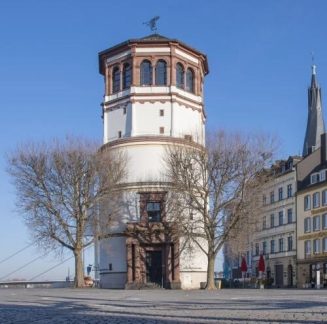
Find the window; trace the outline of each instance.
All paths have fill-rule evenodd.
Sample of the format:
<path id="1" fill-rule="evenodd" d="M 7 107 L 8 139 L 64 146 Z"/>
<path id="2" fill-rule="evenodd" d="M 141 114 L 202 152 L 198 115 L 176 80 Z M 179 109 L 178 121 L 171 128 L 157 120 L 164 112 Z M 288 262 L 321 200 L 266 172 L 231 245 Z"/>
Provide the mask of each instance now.
<path id="1" fill-rule="evenodd" d="M 112 92 L 114 93 L 119 91 L 120 89 L 120 71 L 118 66 L 117 66 L 113 68 L 112 77 Z"/>
<path id="2" fill-rule="evenodd" d="M 263 244 L 263 255 L 266 255 L 267 253 L 267 242 L 265 241 L 261 244 Z"/>
<path id="3" fill-rule="evenodd" d="M 271 240 L 270 243 L 270 249 L 271 253 L 275 253 L 275 240 Z"/>
<path id="4" fill-rule="evenodd" d="M 148 217 L 148 221 L 151 222 L 160 222 L 161 220 L 161 206 L 160 202 L 147 202 L 146 207 Z"/>
<path id="5" fill-rule="evenodd" d="M 327 229 L 327 214 L 323 214 L 322 217 L 322 229 Z"/>
<path id="6" fill-rule="evenodd" d="M 263 227 L 262 225 L 263 229 L 266 229 L 266 216 L 264 216 L 263 219 Z"/>
<path id="7" fill-rule="evenodd" d="M 279 226 L 283 225 L 283 211 L 280 211 L 279 214 Z"/>
<path id="8" fill-rule="evenodd" d="M 266 205 L 266 195 L 263 195 L 263 205 Z"/>
<path id="9" fill-rule="evenodd" d="M 125 106 L 123 109 L 123 113 L 125 116 L 127 109 Z"/>
<path id="10" fill-rule="evenodd" d="M 287 238 L 288 244 L 288 251 L 292 251 L 293 247 L 293 240 L 292 236 L 290 236 Z"/>
<path id="11" fill-rule="evenodd" d="M 308 217 L 304 219 L 304 232 L 306 233 L 311 232 L 311 219 L 312 218 Z"/>
<path id="12" fill-rule="evenodd" d="M 143 85 L 152 85 L 152 69 L 151 62 L 147 60 L 144 60 L 141 64 L 140 70 L 141 68 L 140 75 L 140 84 Z"/>
<path id="13" fill-rule="evenodd" d="M 310 255 L 311 253 L 311 242 L 312 241 L 308 240 L 304 242 L 305 248 L 305 255 Z"/>
<path id="14" fill-rule="evenodd" d="M 322 193 L 322 205 L 325 206 L 327 205 L 327 190 L 323 190 Z"/>
<path id="15" fill-rule="evenodd" d="M 288 198 L 292 197 L 292 184 L 289 184 L 287 187 L 287 196 Z"/>
<path id="16" fill-rule="evenodd" d="M 176 86 L 179 88 L 183 89 L 184 87 L 184 69 L 182 65 L 183 64 L 177 63 L 176 66 Z"/>
<path id="17" fill-rule="evenodd" d="M 320 253 L 320 239 L 317 239 L 313 240 L 313 253 L 316 254 Z"/>
<path id="18" fill-rule="evenodd" d="M 192 69 L 188 68 L 186 72 L 186 90 L 190 92 L 194 93 L 194 73 Z"/>
<path id="19" fill-rule="evenodd" d="M 274 214 L 271 214 L 270 217 L 270 226 L 271 228 L 275 226 L 274 223 Z"/>
<path id="20" fill-rule="evenodd" d="M 315 173 L 311 175 L 311 184 L 314 184 L 320 181 L 319 173 Z"/>
<path id="21" fill-rule="evenodd" d="M 315 192 L 313 195 L 313 208 L 316 208 L 320 206 L 320 194 L 319 192 Z"/>
<path id="22" fill-rule="evenodd" d="M 311 208 L 311 199 L 310 195 L 306 195 L 304 198 L 304 210 L 310 210 Z"/>
<path id="23" fill-rule="evenodd" d="M 270 192 L 270 203 L 274 203 L 274 192 L 272 192 L 274 191 Z"/>
<path id="24" fill-rule="evenodd" d="M 285 239 L 281 238 L 279 240 L 279 252 L 283 252 L 284 250 L 284 240 Z"/>
<path id="25" fill-rule="evenodd" d="M 320 172 L 320 181 L 325 181 L 326 179 L 326 169 L 322 170 Z"/>
<path id="26" fill-rule="evenodd" d="M 120 131 L 118 131 L 118 138 L 121 138 L 122 136 L 122 132 Z"/>
<path id="27" fill-rule="evenodd" d="M 123 89 L 126 89 L 130 87 L 132 78 L 132 72 L 131 65 L 129 63 L 125 63 L 123 67 Z"/>
<path id="28" fill-rule="evenodd" d="M 162 60 L 159 60 L 156 65 L 155 72 L 155 84 L 158 85 L 162 86 L 167 84 L 167 75 L 166 62 Z"/>
<path id="29" fill-rule="evenodd" d="M 320 229 L 320 217 L 319 215 L 314 217 L 313 216 L 312 228 L 313 226 L 313 231 L 319 231 Z"/>
<path id="30" fill-rule="evenodd" d="M 281 200 L 283 199 L 283 189 L 281 186 L 278 190 L 278 199 Z"/>
<path id="31" fill-rule="evenodd" d="M 288 209 L 287 210 L 287 223 L 292 223 L 293 219 L 291 218 L 293 218 L 292 213 L 292 208 Z"/>
<path id="32" fill-rule="evenodd" d="M 164 134 L 164 127 L 160 127 L 159 129 L 159 133 L 162 134 Z"/>
<path id="33" fill-rule="evenodd" d="M 112 271 L 112 263 L 109 263 L 109 271 Z"/>
<path id="34" fill-rule="evenodd" d="M 258 256 L 259 254 L 259 243 L 256 243 L 255 246 L 255 255 Z"/>
<path id="35" fill-rule="evenodd" d="M 161 117 L 164 116 L 164 110 L 162 109 L 160 109 L 160 115 Z"/>
<path id="36" fill-rule="evenodd" d="M 322 252 L 327 252 L 327 237 L 324 237 L 322 240 Z"/>

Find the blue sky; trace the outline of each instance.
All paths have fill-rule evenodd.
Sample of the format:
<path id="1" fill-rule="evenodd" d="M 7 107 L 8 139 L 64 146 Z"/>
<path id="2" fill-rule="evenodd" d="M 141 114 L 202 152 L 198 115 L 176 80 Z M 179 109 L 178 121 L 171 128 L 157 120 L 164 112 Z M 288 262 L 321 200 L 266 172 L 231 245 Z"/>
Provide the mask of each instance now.
<path id="1" fill-rule="evenodd" d="M 299 154 L 302 150 L 307 114 L 307 87 L 310 81 L 311 52 L 314 51 L 319 83 L 322 87 L 323 99 L 327 90 L 327 45 L 326 40 L 327 26 L 327 2 L 323 0 L 276 0 L 272 1 L 252 0 L 204 0 L 200 2 L 192 0 L 140 1 L 84 0 L 28 0 L 0 0 L 0 103 L 1 107 L 0 130 L 0 209 L 1 215 L 0 260 L 28 244 L 30 237 L 15 209 L 14 190 L 5 171 L 5 154 L 22 142 L 45 140 L 72 134 L 102 140 L 102 126 L 100 105 L 104 86 L 102 77 L 98 73 L 98 52 L 130 38 L 138 38 L 150 34 L 149 29 L 141 23 L 156 15 L 160 16 L 158 32 L 165 36 L 178 39 L 207 54 L 209 62 L 210 74 L 206 77 L 205 96 L 208 129 L 222 128 L 239 131 L 253 132 L 265 132 L 278 136 L 281 142 L 280 157 L 286 157 L 291 154 Z M 0 264 L 0 277 L 35 258 L 40 252 L 31 247 L 8 262 Z M 57 263 L 57 259 L 48 256 L 11 276 L 28 279 Z M 40 278 L 58 279 L 63 278 L 73 265 L 69 262 Z"/>

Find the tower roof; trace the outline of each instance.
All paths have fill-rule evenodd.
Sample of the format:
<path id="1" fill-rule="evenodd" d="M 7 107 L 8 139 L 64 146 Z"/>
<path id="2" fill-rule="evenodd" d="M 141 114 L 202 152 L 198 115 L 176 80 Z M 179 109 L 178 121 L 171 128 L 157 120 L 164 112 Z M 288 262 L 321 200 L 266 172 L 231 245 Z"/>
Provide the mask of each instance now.
<path id="1" fill-rule="evenodd" d="M 147 44 L 152 45 L 156 44 L 159 45 L 169 45 L 173 43 L 178 45 L 186 50 L 191 52 L 198 57 L 202 58 L 204 69 L 204 73 L 207 74 L 209 73 L 208 63 L 206 55 L 199 51 L 182 42 L 177 39 L 169 38 L 159 34 L 154 33 L 141 38 L 130 39 L 118 44 L 103 51 L 99 52 L 99 63 L 100 73 L 104 74 L 103 73 L 102 66 L 101 62 L 104 57 L 114 55 L 119 53 L 136 45 L 140 45 L 142 46 Z"/>
<path id="2" fill-rule="evenodd" d="M 325 133 L 325 128 L 323 115 L 322 108 L 321 93 L 321 89 L 318 84 L 317 80 L 316 71 L 316 66 L 312 65 L 311 85 L 308 89 L 308 115 L 306 132 L 304 141 L 303 150 L 303 155 L 304 157 L 311 153 L 320 146 L 320 138 L 321 134 Z"/>

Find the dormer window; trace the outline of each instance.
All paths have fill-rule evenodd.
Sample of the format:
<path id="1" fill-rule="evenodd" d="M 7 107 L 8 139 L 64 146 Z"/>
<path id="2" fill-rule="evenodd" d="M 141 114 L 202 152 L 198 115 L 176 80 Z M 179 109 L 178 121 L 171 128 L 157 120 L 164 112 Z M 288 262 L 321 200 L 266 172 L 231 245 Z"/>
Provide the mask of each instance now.
<path id="1" fill-rule="evenodd" d="M 313 184 L 314 184 L 320 181 L 320 174 L 318 173 L 314 173 L 311 175 L 311 179 L 310 183 Z"/>
<path id="2" fill-rule="evenodd" d="M 320 172 L 320 181 L 325 181 L 326 179 L 326 169 L 322 170 Z"/>

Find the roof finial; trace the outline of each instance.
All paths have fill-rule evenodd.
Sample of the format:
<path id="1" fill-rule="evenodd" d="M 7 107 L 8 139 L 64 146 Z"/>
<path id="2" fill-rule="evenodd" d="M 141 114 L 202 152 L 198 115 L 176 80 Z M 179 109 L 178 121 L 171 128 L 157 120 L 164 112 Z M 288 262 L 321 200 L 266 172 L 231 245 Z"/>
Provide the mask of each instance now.
<path id="1" fill-rule="evenodd" d="M 314 53 L 312 50 L 311 54 L 312 64 L 312 75 L 316 75 L 316 65 L 314 63 Z"/>
<path id="2" fill-rule="evenodd" d="M 143 23 L 144 24 L 148 26 L 151 30 L 152 32 L 153 30 L 156 34 L 157 30 L 157 20 L 159 20 L 160 16 L 156 16 L 154 17 L 148 21 Z"/>

